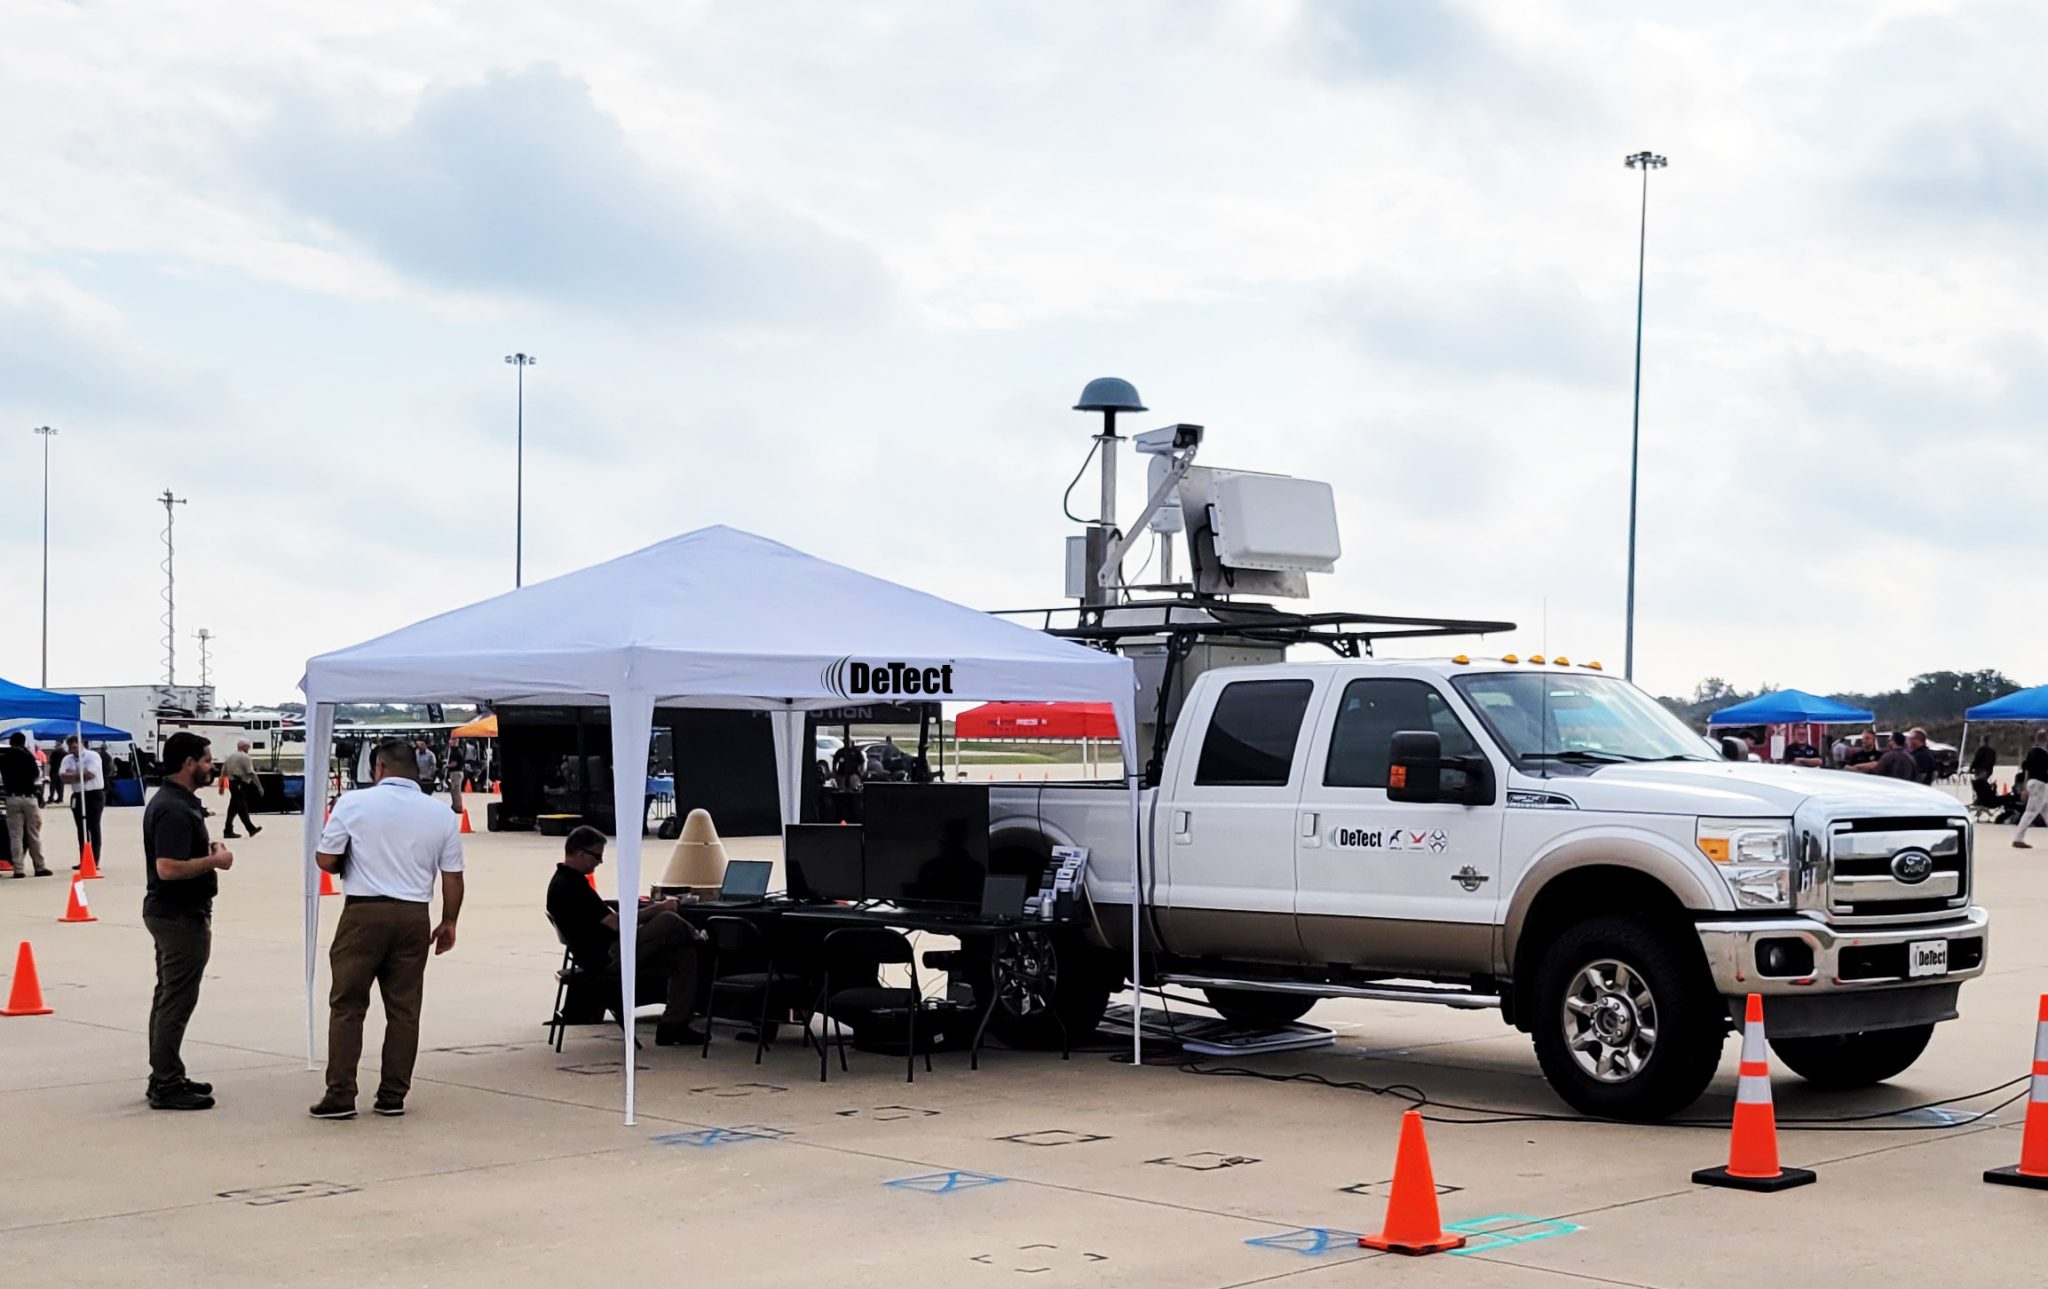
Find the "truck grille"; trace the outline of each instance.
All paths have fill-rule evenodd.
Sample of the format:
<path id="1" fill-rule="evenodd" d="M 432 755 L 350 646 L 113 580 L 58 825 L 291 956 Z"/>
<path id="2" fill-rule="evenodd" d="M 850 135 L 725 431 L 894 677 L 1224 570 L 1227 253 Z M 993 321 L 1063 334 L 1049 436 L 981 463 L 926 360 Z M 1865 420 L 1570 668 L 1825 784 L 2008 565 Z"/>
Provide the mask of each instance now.
<path id="1" fill-rule="evenodd" d="M 1966 821 L 1941 816 L 1843 820 L 1830 827 L 1830 913 L 1843 918 L 1937 917 L 1967 906 L 1969 894 L 1969 835 Z"/>

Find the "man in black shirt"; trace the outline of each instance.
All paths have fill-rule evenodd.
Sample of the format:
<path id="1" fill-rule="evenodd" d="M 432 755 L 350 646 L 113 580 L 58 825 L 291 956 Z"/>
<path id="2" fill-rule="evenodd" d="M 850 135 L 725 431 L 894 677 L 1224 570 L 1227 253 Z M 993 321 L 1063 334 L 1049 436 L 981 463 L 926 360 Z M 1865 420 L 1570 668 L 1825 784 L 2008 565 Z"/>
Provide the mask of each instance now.
<path id="1" fill-rule="evenodd" d="M 8 840 L 16 878 L 27 877 L 31 858 L 37 876 L 52 875 L 45 862 L 40 835 L 41 813 L 38 791 L 39 768 L 33 754 L 27 751 L 25 733 L 17 730 L 10 735 L 6 746 L 0 749 L 0 793 L 4 793 Z"/>
<path id="2" fill-rule="evenodd" d="M 1997 753 L 1991 741 L 1987 738 L 1981 741 L 1971 761 L 1971 773 L 1973 779 L 1989 780 L 1995 771 L 1997 760 Z"/>
<path id="3" fill-rule="evenodd" d="M 211 1085 L 188 1080 L 180 1052 L 184 1032 L 198 1000 L 201 981 L 210 956 L 210 916 L 219 872 L 231 868 L 234 857 L 225 846 L 209 840 L 203 807 L 196 793 L 215 777 L 208 740 L 182 730 L 164 741 L 162 761 L 168 772 L 144 812 L 142 824 L 147 887 L 142 916 L 155 944 L 157 982 L 149 1021 L 150 1075 L 147 1098 L 152 1109 L 201 1110 L 214 1106 Z"/>
<path id="4" fill-rule="evenodd" d="M 1872 736 L 1866 733 L 1857 736 L 1853 747 L 1848 754 L 1844 763 L 1845 768 L 1870 773 L 1882 755 L 1876 747 Z"/>
<path id="5" fill-rule="evenodd" d="M 2012 842 L 2014 848 L 2032 848 L 2024 839 L 2028 828 L 2048 811 L 2048 730 L 2036 730 L 2033 744 L 2022 761 L 2022 772 L 2026 781 L 2026 796 L 2017 831 Z"/>
<path id="6" fill-rule="evenodd" d="M 1929 747 L 1925 730 L 1917 727 L 1907 730 L 1907 747 L 1915 765 L 1915 780 L 1924 785 L 1932 785 L 1937 777 L 1938 766 L 1934 755 Z"/>
<path id="7" fill-rule="evenodd" d="M 577 963 L 589 970 L 619 970 L 619 915 L 601 899 L 588 878 L 603 861 L 604 833 L 587 825 L 574 828 L 565 839 L 565 857 L 550 880 L 546 900 L 547 912 Z M 640 907 L 636 955 L 640 971 L 663 971 L 667 976 L 665 1008 L 656 1032 L 657 1045 L 702 1045 L 706 1034 L 691 1027 L 697 999 L 698 945 L 703 938 L 676 911 L 679 902 L 670 897 Z"/>

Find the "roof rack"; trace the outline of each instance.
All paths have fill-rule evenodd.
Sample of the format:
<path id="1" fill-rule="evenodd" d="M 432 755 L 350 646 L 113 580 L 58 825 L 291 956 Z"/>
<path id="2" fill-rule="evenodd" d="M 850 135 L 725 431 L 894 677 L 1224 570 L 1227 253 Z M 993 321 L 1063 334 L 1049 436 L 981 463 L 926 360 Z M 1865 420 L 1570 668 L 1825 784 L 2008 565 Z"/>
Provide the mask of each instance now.
<path id="1" fill-rule="evenodd" d="M 1344 658 L 1370 656 L 1374 640 L 1488 634 L 1515 630 L 1514 622 L 1338 612 L 1299 613 L 1260 603 L 1235 602 L 1199 596 L 1106 605 L 1068 605 L 1037 609 L 997 610 L 993 615 L 1010 618 L 1038 618 L 1037 628 L 1053 636 L 1110 649 L 1123 640 L 1144 637 L 1196 638 L 1219 637 L 1282 644 L 1321 644 Z"/>

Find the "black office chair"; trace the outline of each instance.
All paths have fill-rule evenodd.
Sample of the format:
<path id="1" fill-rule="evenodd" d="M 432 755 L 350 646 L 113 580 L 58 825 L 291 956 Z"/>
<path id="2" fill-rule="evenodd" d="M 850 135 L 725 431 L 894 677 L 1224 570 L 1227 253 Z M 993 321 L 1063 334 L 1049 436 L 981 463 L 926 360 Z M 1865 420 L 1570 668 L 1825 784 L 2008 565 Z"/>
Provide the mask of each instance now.
<path id="1" fill-rule="evenodd" d="M 701 1055 L 708 1060 L 712 1025 L 717 1022 L 716 1005 L 721 992 L 759 995 L 760 1003 L 755 1023 L 756 1041 L 755 1064 L 761 1064 L 764 1049 L 769 1045 L 770 1014 L 778 1002 L 785 1013 L 801 1005 L 807 994 L 807 981 L 799 974 L 777 971 L 770 940 L 751 919 L 731 916 L 712 916 L 705 923 L 710 942 L 705 1018 L 705 1040 Z M 719 974 L 720 958 L 731 957 L 766 962 L 763 970 Z M 805 1034 L 807 1045 L 811 1038 L 807 1024 Z"/>
<path id="2" fill-rule="evenodd" d="M 558 988 L 552 1013 L 546 1026 L 553 1049 L 561 1053 L 566 1029 L 570 1024 L 602 1024 L 607 1015 L 617 1017 L 623 1029 L 623 985 L 619 972 L 606 963 L 591 965 L 578 961 L 555 919 L 549 914 L 548 920 L 564 950 L 562 962 L 556 974 Z M 639 997 L 659 998 L 666 985 L 665 977 L 642 975 L 637 980 Z M 588 1007 L 572 1007 L 577 997 L 587 1000 L 590 993 L 597 994 L 597 1016 L 588 1019 Z"/>
<path id="3" fill-rule="evenodd" d="M 824 1027 L 829 1024 L 834 1030 L 842 1072 L 847 1070 L 842 1015 L 872 1018 L 877 1012 L 901 1008 L 907 1013 L 906 1056 L 907 1082 L 914 1082 L 917 1053 L 916 1020 L 923 1003 L 915 953 L 909 939 L 894 929 L 883 927 L 847 927 L 827 933 L 821 944 L 822 980 L 813 1013 L 821 1017 L 818 1039 L 821 1083 L 828 1080 Z M 907 966 L 910 978 L 909 988 L 883 986 L 874 982 L 880 967 L 896 965 Z M 832 980 L 836 973 L 842 980 L 852 974 L 864 982 L 834 991 Z M 927 1073 L 932 1069 L 928 1050 L 923 1054 Z M 809 1018 L 804 1029 L 809 1036 Z"/>

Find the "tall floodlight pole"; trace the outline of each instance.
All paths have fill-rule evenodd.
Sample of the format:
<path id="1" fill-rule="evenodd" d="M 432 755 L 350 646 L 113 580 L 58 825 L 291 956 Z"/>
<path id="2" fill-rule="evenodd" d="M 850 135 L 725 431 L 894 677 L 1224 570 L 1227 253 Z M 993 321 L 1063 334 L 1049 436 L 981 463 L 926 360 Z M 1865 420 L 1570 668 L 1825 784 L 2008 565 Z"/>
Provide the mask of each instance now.
<path id="1" fill-rule="evenodd" d="M 1632 680 L 1634 647 L 1639 458 L 1642 343 L 1647 216 L 1647 184 L 1650 171 L 1668 166 L 1666 157 L 1642 150 L 1625 158 L 1625 166 L 1642 171 L 1642 192 L 1639 225 L 1639 269 L 1631 446 L 1625 635 L 1624 678 Z"/>
<path id="2" fill-rule="evenodd" d="M 167 607 L 162 619 L 165 628 L 165 685 L 175 686 L 175 588 L 174 565 L 174 505 L 186 504 L 186 499 L 176 498 L 168 487 L 157 500 L 166 508 L 167 522 L 163 535 L 166 553 L 162 566 L 166 579 L 163 596 Z"/>
<path id="3" fill-rule="evenodd" d="M 523 352 L 506 355 L 504 361 L 516 367 L 516 402 L 515 495 L 515 590 L 523 585 L 523 378 L 526 368 L 537 363 L 537 357 Z"/>
<path id="4" fill-rule="evenodd" d="M 48 600 L 49 578 L 49 442 L 59 432 L 54 428 L 46 425 L 37 427 L 32 431 L 43 439 L 42 553 L 41 670 L 40 687 L 48 688 Z"/>

